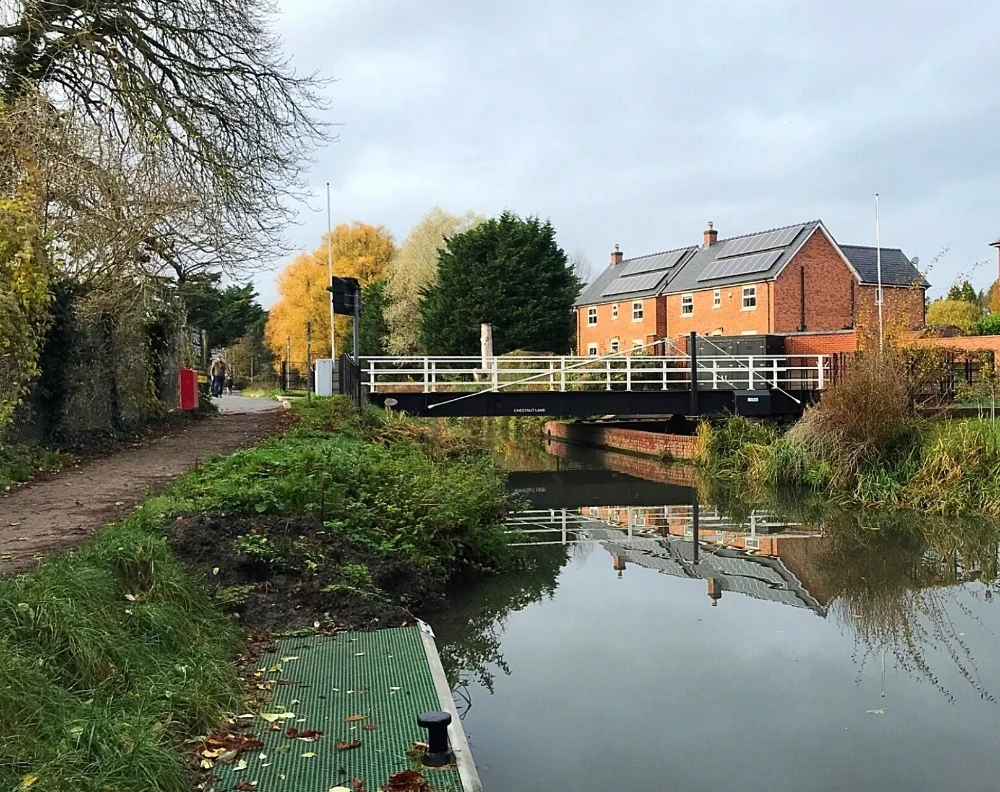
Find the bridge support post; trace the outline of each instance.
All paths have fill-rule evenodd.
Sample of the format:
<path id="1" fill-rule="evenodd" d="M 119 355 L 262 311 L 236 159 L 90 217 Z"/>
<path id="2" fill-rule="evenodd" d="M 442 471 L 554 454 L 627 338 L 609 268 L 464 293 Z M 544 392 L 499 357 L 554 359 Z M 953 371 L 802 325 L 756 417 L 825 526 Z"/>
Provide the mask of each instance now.
<path id="1" fill-rule="evenodd" d="M 690 376 L 691 381 L 690 400 L 690 414 L 693 416 L 698 414 L 699 407 L 698 400 L 698 378 L 697 355 L 697 332 L 692 331 L 689 336 L 688 349 L 691 369 Z"/>

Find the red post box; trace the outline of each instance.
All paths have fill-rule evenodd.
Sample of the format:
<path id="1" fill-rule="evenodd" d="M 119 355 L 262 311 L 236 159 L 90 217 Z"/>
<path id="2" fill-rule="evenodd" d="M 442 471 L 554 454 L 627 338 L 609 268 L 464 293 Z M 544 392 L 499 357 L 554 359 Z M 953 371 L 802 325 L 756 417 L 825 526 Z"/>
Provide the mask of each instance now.
<path id="1" fill-rule="evenodd" d="M 198 382 L 198 376 L 196 371 L 192 369 L 181 369 L 179 373 L 179 381 L 180 407 L 182 411 L 191 411 L 197 409 L 199 403 Z"/>

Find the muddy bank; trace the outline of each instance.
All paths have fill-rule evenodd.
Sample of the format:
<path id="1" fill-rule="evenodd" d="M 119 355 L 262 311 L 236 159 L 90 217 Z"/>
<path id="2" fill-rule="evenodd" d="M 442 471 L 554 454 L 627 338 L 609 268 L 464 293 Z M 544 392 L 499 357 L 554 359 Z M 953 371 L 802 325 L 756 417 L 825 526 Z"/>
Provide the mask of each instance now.
<path id="1" fill-rule="evenodd" d="M 443 583 L 410 559 L 373 554 L 342 536 L 324 529 L 322 522 L 316 518 L 263 516 L 247 517 L 210 514 L 176 519 L 163 529 L 177 557 L 184 562 L 222 608 L 246 628 L 263 632 L 284 632 L 307 628 L 365 630 L 399 626 L 414 619 L 413 612 L 431 610 L 443 603 Z"/>

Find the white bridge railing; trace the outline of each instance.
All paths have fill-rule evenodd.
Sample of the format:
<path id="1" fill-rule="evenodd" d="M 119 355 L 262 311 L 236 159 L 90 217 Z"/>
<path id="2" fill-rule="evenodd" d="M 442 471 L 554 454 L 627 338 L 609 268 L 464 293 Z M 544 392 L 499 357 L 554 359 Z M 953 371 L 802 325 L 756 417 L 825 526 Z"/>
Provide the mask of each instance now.
<path id="1" fill-rule="evenodd" d="M 594 390 L 691 390 L 691 359 L 686 356 L 653 356 L 634 355 L 602 358 L 575 356 L 504 356 L 486 359 L 476 356 L 433 357 L 429 356 L 362 358 L 361 379 L 371 392 L 471 392 L 493 390 L 575 391 Z M 829 382 L 831 359 L 826 355 L 781 356 L 697 356 L 698 390 L 747 390 L 777 388 L 788 390 L 823 390 Z"/>

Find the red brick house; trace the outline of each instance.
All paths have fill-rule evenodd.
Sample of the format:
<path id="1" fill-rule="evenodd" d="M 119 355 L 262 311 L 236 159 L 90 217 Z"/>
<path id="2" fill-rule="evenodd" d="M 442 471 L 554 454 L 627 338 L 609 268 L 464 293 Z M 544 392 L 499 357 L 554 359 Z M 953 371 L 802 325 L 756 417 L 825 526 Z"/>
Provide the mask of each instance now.
<path id="1" fill-rule="evenodd" d="M 703 244 L 627 259 L 616 245 L 609 267 L 583 291 L 576 303 L 578 355 L 639 351 L 675 354 L 676 348 L 669 341 L 694 331 L 706 335 L 742 335 L 779 334 L 789 336 L 788 350 L 804 354 L 841 351 L 854 347 L 854 329 L 877 315 L 877 263 L 875 247 L 839 245 L 819 220 L 721 240 L 711 223 L 703 235 Z M 905 330 L 923 325 L 925 291 L 928 284 L 900 249 L 881 248 L 881 263 L 885 320 Z"/>

